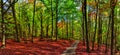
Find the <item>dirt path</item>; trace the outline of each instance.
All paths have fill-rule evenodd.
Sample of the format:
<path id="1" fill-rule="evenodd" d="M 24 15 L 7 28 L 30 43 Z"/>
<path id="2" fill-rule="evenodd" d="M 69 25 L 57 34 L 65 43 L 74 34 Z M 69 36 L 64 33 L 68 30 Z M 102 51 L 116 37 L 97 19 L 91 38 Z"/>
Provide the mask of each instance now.
<path id="1" fill-rule="evenodd" d="M 75 51 L 79 42 L 79 40 L 76 40 L 73 44 L 64 51 L 61 55 L 76 55 Z"/>

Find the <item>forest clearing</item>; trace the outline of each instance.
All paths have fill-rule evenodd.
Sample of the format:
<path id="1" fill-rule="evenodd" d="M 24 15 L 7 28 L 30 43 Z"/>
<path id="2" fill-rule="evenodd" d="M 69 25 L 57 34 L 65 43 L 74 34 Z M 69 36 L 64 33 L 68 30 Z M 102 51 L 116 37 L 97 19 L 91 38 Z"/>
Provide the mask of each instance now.
<path id="1" fill-rule="evenodd" d="M 120 0 L 0 0 L 0 55 L 120 55 L 120 24 Z"/>

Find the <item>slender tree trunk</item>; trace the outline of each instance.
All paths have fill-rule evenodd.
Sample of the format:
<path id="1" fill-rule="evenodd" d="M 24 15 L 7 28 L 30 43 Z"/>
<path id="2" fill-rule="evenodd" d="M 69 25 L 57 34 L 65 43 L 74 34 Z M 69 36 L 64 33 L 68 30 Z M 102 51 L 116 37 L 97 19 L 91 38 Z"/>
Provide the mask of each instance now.
<path id="1" fill-rule="evenodd" d="M 89 26 L 88 31 L 88 35 L 89 41 L 90 43 L 92 39 L 91 36 L 91 19 L 89 15 L 87 16 L 89 16 L 88 19 L 88 28 Z M 89 11 L 88 12 L 89 14 Z"/>
<path id="2" fill-rule="evenodd" d="M 93 41 L 92 40 L 91 35 L 91 19 L 90 15 L 91 17 L 90 13 L 91 15 L 90 8 L 88 8 L 88 12 L 87 17 L 88 15 L 88 22 L 87 20 L 88 23 L 87 24 L 89 28 L 88 29 L 88 34 L 89 42 Z"/>
<path id="3" fill-rule="evenodd" d="M 34 3 L 33 8 L 34 6 L 33 11 L 33 16 L 32 27 L 32 38 L 31 42 L 33 43 L 34 32 L 35 26 L 34 28 L 35 24 L 34 26 L 35 22 L 34 24 L 35 20 L 34 22 L 35 14 L 35 10 L 36 6 L 35 8 L 36 4 L 36 0 L 34 0 Z"/>
<path id="4" fill-rule="evenodd" d="M 66 20 L 66 37 L 68 40 L 68 17 L 66 13 L 67 22 Z"/>
<path id="5" fill-rule="evenodd" d="M 98 49 L 99 49 L 102 36 L 102 29 L 100 28 L 102 28 L 101 24 L 102 26 L 101 21 L 102 21 L 100 17 L 100 12 L 99 14 L 98 17 L 99 15 L 98 22 Z"/>
<path id="6" fill-rule="evenodd" d="M 114 19 L 115 21 L 114 16 L 114 12 L 115 14 L 114 10 L 118 0 L 110 0 L 110 4 L 111 12 L 111 55 L 114 55 L 113 51 L 114 47 L 114 38 L 115 40 L 114 31 Z"/>
<path id="7" fill-rule="evenodd" d="M 56 32 L 55 30 L 56 35 L 55 33 L 56 41 L 58 38 L 58 29 L 57 25 L 58 19 L 58 1 L 60 0 L 56 0 Z"/>
<path id="8" fill-rule="evenodd" d="M 19 32 L 20 37 L 22 37 L 22 30 L 20 22 L 21 14 L 20 3 L 19 4 L 19 8 L 18 6 L 19 10 L 19 22 L 18 20 L 19 24 L 18 26 Z"/>
<path id="9" fill-rule="evenodd" d="M 4 18 L 4 14 L 3 9 L 4 11 L 3 7 L 4 8 L 3 4 L 3 0 L 1 0 L 1 15 L 2 21 L 1 25 L 2 31 L 2 44 L 1 48 L 5 48 L 6 43 L 5 40 L 6 39 L 5 36 L 5 31 L 4 27 L 5 29 Z"/>
<path id="10" fill-rule="evenodd" d="M 85 32 L 84 23 L 84 18 L 82 21 L 82 31 L 83 41 L 83 45 L 85 45 L 85 34 L 84 30 Z"/>
<path id="11" fill-rule="evenodd" d="M 53 11 L 52 0 L 51 1 L 51 12 L 52 24 L 51 22 L 52 26 L 51 36 L 51 40 L 52 38 L 54 29 L 53 28 Z"/>
<path id="12" fill-rule="evenodd" d="M 113 13 L 111 14 L 112 18 L 111 29 L 111 55 L 113 55 L 113 51 L 114 47 L 113 49 L 114 40 L 113 42 L 114 38 L 114 10 L 113 8 L 111 12 Z"/>
<path id="13" fill-rule="evenodd" d="M 83 45 L 85 45 L 85 25 L 84 14 L 84 3 L 82 3 L 82 15 L 83 13 L 82 20 L 82 31 L 83 41 Z"/>
<path id="14" fill-rule="evenodd" d="M 31 29 L 29 21 L 30 21 L 28 16 L 26 17 L 27 19 L 26 20 L 27 26 L 26 24 L 27 30 L 27 37 L 29 38 L 31 35 Z M 35 30 L 36 30 L 36 29 L 35 28 Z M 35 32 L 36 34 L 36 31 Z M 36 35 L 35 34 L 35 36 L 36 36 Z"/>
<path id="15" fill-rule="evenodd" d="M 49 18 L 47 18 L 47 22 L 46 33 L 46 38 L 50 38 L 48 37 L 49 27 Z"/>
<path id="16" fill-rule="evenodd" d="M 35 30 L 34 28 L 35 32 L 35 37 L 37 37 L 38 30 L 37 29 L 37 25 L 35 25 Z M 37 24 L 37 22 L 34 23 Z M 28 29 L 28 31 L 29 31 L 29 30 Z"/>
<path id="17" fill-rule="evenodd" d="M 74 25 L 73 21 L 74 21 L 72 17 L 72 34 L 71 34 L 73 39 L 74 36 Z"/>
<path id="18" fill-rule="evenodd" d="M 110 0 L 111 13 L 111 22 L 112 20 L 111 25 L 111 55 L 114 55 L 113 51 L 114 49 L 114 38 L 115 40 L 114 31 L 114 11 L 117 1 L 118 0 Z"/>
<path id="19" fill-rule="evenodd" d="M 30 23 L 28 23 L 28 31 L 29 31 L 28 35 L 30 38 L 31 34 L 31 30 Z"/>
<path id="20" fill-rule="evenodd" d="M 98 12 L 98 3 L 100 3 L 95 0 L 96 4 L 96 14 L 95 25 L 95 29 L 93 38 L 92 45 L 92 50 L 94 50 L 95 39 L 96 35 L 97 28 L 97 24 Z"/>
<path id="21" fill-rule="evenodd" d="M 86 36 L 86 47 L 87 47 L 86 51 L 89 52 L 90 52 L 89 44 L 88 31 L 87 18 L 87 14 L 86 16 L 87 12 L 87 0 L 84 0 L 84 12 L 85 24 L 85 28 L 86 34 L 85 32 Z"/>
<path id="22" fill-rule="evenodd" d="M 111 31 L 110 32 L 111 24 L 111 11 L 110 14 L 109 18 L 107 31 L 106 42 L 105 41 L 106 48 L 105 53 L 107 53 L 108 49 L 108 38 Z"/>
<path id="23" fill-rule="evenodd" d="M 102 41 L 101 42 L 102 38 L 102 20 L 100 11 L 98 10 L 98 38 L 97 36 L 98 41 L 97 39 L 98 45 L 98 51 L 100 46 L 100 45 Z M 99 0 L 98 1 L 98 8 L 99 10 Z"/>
<path id="24" fill-rule="evenodd" d="M 41 35 L 40 39 L 43 39 L 43 33 L 44 35 L 43 30 L 43 17 L 42 12 L 40 12 L 41 16 L 40 16 L 41 28 Z"/>
<path id="25" fill-rule="evenodd" d="M 117 27 L 115 28 L 114 37 L 114 51 L 116 54 L 117 50 L 117 46 L 116 48 L 117 41 L 116 36 L 117 38 Z"/>
<path id="26" fill-rule="evenodd" d="M 65 25 L 64 23 L 62 29 L 62 36 L 64 36 L 64 25 Z M 64 18 L 63 20 L 63 23 L 65 22 Z M 64 39 L 65 39 L 65 38 L 64 37 Z"/>
<path id="27" fill-rule="evenodd" d="M 17 20 L 15 10 L 15 4 L 13 4 L 12 8 L 13 16 L 15 23 L 15 28 L 16 34 L 15 32 L 16 41 L 19 42 L 20 42 L 20 39 L 18 33 L 18 27 L 17 22 L 16 18 Z"/>

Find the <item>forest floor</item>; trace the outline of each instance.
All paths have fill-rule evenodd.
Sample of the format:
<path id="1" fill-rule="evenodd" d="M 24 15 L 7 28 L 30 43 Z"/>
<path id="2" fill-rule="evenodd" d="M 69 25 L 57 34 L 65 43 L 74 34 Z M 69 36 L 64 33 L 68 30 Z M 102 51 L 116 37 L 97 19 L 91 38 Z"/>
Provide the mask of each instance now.
<path id="1" fill-rule="evenodd" d="M 92 42 L 89 42 L 90 46 L 89 44 L 90 50 L 89 54 L 87 51 L 86 53 L 86 49 L 87 49 L 85 45 L 83 45 L 83 41 L 80 41 L 75 52 L 76 52 L 76 55 L 111 55 L 110 48 L 110 46 L 107 50 L 107 53 L 106 50 L 106 46 L 104 44 L 100 45 L 99 49 L 98 46 L 98 45 L 99 44 L 95 43 L 94 48 L 94 50 L 92 50 Z M 120 55 L 120 51 L 115 50 L 117 51 L 113 50 L 114 54 L 115 55 Z"/>
<path id="2" fill-rule="evenodd" d="M 93 51 L 92 48 L 92 44 L 91 42 L 89 48 L 90 46 L 90 52 L 88 52 L 90 53 L 86 52 L 86 46 L 84 46 L 82 41 L 80 42 L 79 42 L 78 46 L 75 52 L 76 52 L 76 55 L 110 55 L 110 49 L 108 49 L 108 50 L 105 54 L 105 48 L 106 50 L 105 45 L 101 45 L 99 48 L 99 50 L 97 46 L 99 45 L 95 44 L 94 49 Z"/>
<path id="3" fill-rule="evenodd" d="M 12 40 L 7 40 L 6 43 L 6 48 L 2 49 L 0 49 L 0 55 L 60 55 L 65 49 L 66 51 L 66 48 L 70 46 L 74 41 L 63 40 L 53 41 L 43 41 L 45 40 L 40 41 L 37 39 L 35 39 L 34 43 L 28 42 L 27 44 L 23 42 L 21 42 L 19 43 Z M 1 46 L 1 42 L 0 44 Z"/>
<path id="4" fill-rule="evenodd" d="M 98 51 L 97 47 L 97 44 L 96 44 L 94 49 L 96 50 L 92 51 L 89 53 L 86 52 L 86 46 L 84 46 L 82 41 L 76 40 L 77 41 L 73 40 L 69 41 L 71 40 L 65 40 L 51 41 L 46 41 L 42 40 L 44 41 L 39 41 L 38 38 L 33 39 L 35 40 L 34 43 L 29 42 L 27 43 L 21 42 L 19 43 L 14 41 L 10 39 L 6 41 L 6 48 L 2 49 L 0 49 L 0 55 L 110 55 L 110 51 L 109 49 L 107 53 L 105 53 L 105 45 L 102 45 L 99 49 Z M 114 54 L 116 55 L 120 55 L 119 52 L 118 54 Z M 90 49 L 91 51 L 91 47 L 90 45 Z M 1 41 L 0 44 L 1 46 Z"/>

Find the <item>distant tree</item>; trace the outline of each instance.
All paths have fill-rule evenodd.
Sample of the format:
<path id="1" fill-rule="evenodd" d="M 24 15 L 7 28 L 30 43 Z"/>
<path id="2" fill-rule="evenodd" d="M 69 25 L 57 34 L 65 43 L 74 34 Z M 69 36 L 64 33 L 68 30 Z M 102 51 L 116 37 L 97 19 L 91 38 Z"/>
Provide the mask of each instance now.
<path id="1" fill-rule="evenodd" d="M 52 39 L 54 29 L 53 26 L 53 16 L 54 18 L 53 11 L 53 0 L 51 0 L 51 13 L 52 23 L 51 21 L 52 27 L 51 33 L 51 37 Z"/>
<path id="2" fill-rule="evenodd" d="M 57 25 L 58 21 L 58 1 L 60 0 L 56 0 L 56 20 L 55 24 L 56 22 L 55 28 L 56 26 L 55 33 L 56 41 L 58 38 L 58 29 Z"/>
<path id="3" fill-rule="evenodd" d="M 114 49 L 114 37 L 115 39 L 114 33 L 115 29 L 114 31 L 114 15 L 115 17 L 114 13 L 116 12 L 114 12 L 116 4 L 117 4 L 117 0 L 110 0 L 110 2 L 111 14 L 110 13 L 111 17 L 111 55 L 114 55 L 113 51 Z"/>
<path id="4" fill-rule="evenodd" d="M 35 8 L 36 4 L 36 0 L 34 0 L 34 3 L 33 8 L 34 6 L 33 11 L 33 15 L 32 26 L 32 44 L 33 42 L 34 35 L 35 27 L 35 10 L 36 6 Z"/>
<path id="5" fill-rule="evenodd" d="M 15 2 L 12 6 L 12 11 L 15 24 L 15 28 L 16 34 L 15 32 L 16 41 L 19 42 L 20 42 L 20 38 L 18 34 L 18 27 L 16 14 L 15 7 Z M 11 1 L 10 2 L 11 4 Z"/>
<path id="6" fill-rule="evenodd" d="M 101 15 L 100 10 L 99 10 L 98 11 L 98 35 L 97 39 L 98 45 L 98 51 L 100 46 L 101 45 L 102 33 L 102 19 Z M 99 2 L 101 1 L 98 0 L 98 9 L 99 9 L 100 9 Z"/>
<path id="7" fill-rule="evenodd" d="M 82 15 L 83 13 L 82 20 L 82 33 L 83 41 L 83 45 L 85 45 L 85 25 L 84 14 L 84 3 L 82 3 Z"/>
<path id="8" fill-rule="evenodd" d="M 96 4 L 96 14 L 95 19 L 96 17 L 95 22 L 95 29 L 93 38 L 92 45 L 92 50 L 94 50 L 94 46 L 96 34 L 97 28 L 97 24 L 98 12 L 98 7 L 99 3 L 98 5 L 99 1 L 98 3 L 97 0 L 95 0 Z"/>

